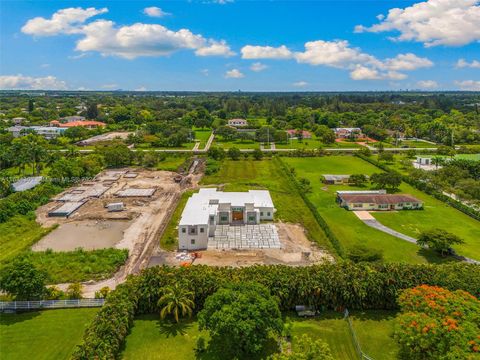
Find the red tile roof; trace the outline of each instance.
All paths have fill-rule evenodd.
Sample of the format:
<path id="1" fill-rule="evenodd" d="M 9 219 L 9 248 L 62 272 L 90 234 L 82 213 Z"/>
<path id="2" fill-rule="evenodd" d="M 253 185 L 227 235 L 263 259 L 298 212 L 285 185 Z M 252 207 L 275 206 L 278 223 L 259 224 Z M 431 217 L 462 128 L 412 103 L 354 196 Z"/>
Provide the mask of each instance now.
<path id="1" fill-rule="evenodd" d="M 422 201 L 410 195 L 400 194 L 365 194 L 361 195 L 347 194 L 339 195 L 340 198 L 348 203 L 362 203 L 385 204 L 395 204 L 407 202 L 422 203 Z"/>
<path id="2" fill-rule="evenodd" d="M 67 123 L 60 124 L 60 127 L 71 127 L 84 126 L 82 127 L 93 126 L 102 127 L 106 126 L 106 124 L 102 122 L 87 120 L 83 121 L 75 121 Z"/>
<path id="3" fill-rule="evenodd" d="M 292 129 L 288 129 L 290 130 L 286 130 L 289 135 L 297 135 L 297 134 L 299 131 Z M 311 136 L 311 133 L 308 131 L 304 130 L 303 129 L 302 134 L 304 137 L 307 136 Z"/>

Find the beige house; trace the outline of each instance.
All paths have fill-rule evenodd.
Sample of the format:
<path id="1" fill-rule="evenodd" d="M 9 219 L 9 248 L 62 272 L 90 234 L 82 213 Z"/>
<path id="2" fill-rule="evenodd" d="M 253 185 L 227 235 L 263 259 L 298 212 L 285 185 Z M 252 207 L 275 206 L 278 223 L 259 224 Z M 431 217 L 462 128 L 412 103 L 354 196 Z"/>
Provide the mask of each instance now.
<path id="1" fill-rule="evenodd" d="M 401 210 L 422 209 L 424 205 L 422 201 L 410 195 L 404 194 L 374 194 L 376 193 L 367 194 L 363 193 L 357 194 L 351 192 L 347 193 L 337 192 L 337 201 L 341 207 L 343 207 L 348 210 L 363 210 L 367 211 L 376 210 L 380 211 L 397 210 Z"/>

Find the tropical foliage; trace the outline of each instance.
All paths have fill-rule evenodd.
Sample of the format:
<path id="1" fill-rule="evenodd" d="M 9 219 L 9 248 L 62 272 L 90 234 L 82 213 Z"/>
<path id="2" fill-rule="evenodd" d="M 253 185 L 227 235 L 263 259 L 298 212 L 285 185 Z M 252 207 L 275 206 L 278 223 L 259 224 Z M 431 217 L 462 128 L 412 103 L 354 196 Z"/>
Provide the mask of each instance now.
<path id="1" fill-rule="evenodd" d="M 191 317 L 193 312 L 194 304 L 193 299 L 194 293 L 187 288 L 187 284 L 179 282 L 171 286 L 167 286 L 163 289 L 163 293 L 158 301 L 158 305 L 161 309 L 160 314 L 161 319 L 165 319 L 168 315 L 172 315 L 176 322 L 179 323 L 180 316 L 184 317 L 186 316 Z"/>

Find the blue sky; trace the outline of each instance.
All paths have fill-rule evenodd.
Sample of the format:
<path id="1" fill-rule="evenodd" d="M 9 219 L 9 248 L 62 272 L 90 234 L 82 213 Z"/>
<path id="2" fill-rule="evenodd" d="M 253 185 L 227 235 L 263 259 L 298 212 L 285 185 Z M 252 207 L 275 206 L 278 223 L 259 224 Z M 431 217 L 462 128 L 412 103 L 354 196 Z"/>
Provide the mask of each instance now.
<path id="1" fill-rule="evenodd" d="M 49 89 L 201 90 L 212 91 L 335 91 L 423 89 L 428 90 L 480 90 L 480 2 L 476 0 L 378 1 L 225 1 L 39 1 L 5 0 L 1 2 L 0 69 L 0 88 Z"/>

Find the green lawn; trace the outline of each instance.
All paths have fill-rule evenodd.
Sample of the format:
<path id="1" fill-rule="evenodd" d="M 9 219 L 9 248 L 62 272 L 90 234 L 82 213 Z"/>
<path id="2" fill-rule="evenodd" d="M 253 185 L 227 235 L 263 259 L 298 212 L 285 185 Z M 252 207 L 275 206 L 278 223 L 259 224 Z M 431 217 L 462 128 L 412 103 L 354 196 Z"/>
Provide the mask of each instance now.
<path id="1" fill-rule="evenodd" d="M 0 358 L 3 360 L 35 360 L 68 359 L 73 351 L 75 346 L 81 342 L 84 331 L 87 326 L 93 319 L 98 309 L 63 309 L 59 310 L 50 310 L 30 312 L 18 314 L 0 314 Z"/>
<path id="2" fill-rule="evenodd" d="M 5 222 L 0 224 L 0 263 L 3 263 L 12 259 L 19 254 L 26 250 L 35 243 L 52 230 L 54 229 L 54 227 L 48 228 L 43 228 L 34 220 L 29 219 L 27 216 L 18 215 Z"/>
<path id="3" fill-rule="evenodd" d="M 210 129 L 206 130 L 202 129 L 194 129 L 195 135 L 195 139 L 200 141 L 199 149 L 203 149 L 205 146 L 212 132 Z"/>
<path id="4" fill-rule="evenodd" d="M 300 141 L 296 139 L 292 139 L 287 143 L 275 143 L 276 148 L 281 149 L 317 149 L 325 147 L 325 145 L 319 140 L 315 138 L 311 138 L 313 139 L 304 139 Z"/>
<path id="5" fill-rule="evenodd" d="M 181 165 L 185 162 L 186 158 L 185 156 L 177 155 L 167 155 L 167 157 L 163 160 L 158 163 L 155 168 L 158 170 L 169 171 L 171 171 L 176 172 Z"/>
<path id="6" fill-rule="evenodd" d="M 350 315 L 357 338 L 364 353 L 376 360 L 391 360 L 398 359 L 399 346 L 392 336 L 394 329 L 394 320 L 397 313 L 386 311 L 367 311 L 363 312 L 353 312 Z"/>
<path id="7" fill-rule="evenodd" d="M 359 189 L 351 186 L 323 185 L 320 180 L 321 174 L 347 174 L 362 173 L 368 175 L 382 170 L 358 158 L 351 156 L 330 156 L 318 158 L 285 158 L 281 159 L 289 166 L 295 168 L 298 177 L 305 177 L 311 181 L 313 191 L 309 196 L 312 202 L 316 205 L 319 212 L 324 218 L 343 246 L 347 249 L 357 244 L 363 244 L 371 248 L 383 250 L 385 260 L 391 262 L 405 262 L 410 263 L 437 262 L 444 261 L 431 252 L 419 250 L 418 246 L 379 231 L 369 227 L 359 220 L 354 214 L 339 207 L 335 202 L 335 191 L 345 189 Z M 425 202 L 425 211 L 404 211 L 381 213 L 372 213 L 382 223 L 408 235 L 417 236 L 420 229 L 428 229 L 434 227 L 439 227 L 455 233 L 463 238 L 467 243 L 455 247 L 459 254 L 474 258 L 480 259 L 480 227 L 478 222 L 458 211 L 406 184 L 402 184 L 400 193 L 412 194 Z"/>
<path id="8" fill-rule="evenodd" d="M 161 248 L 167 250 L 172 251 L 176 249 L 178 244 L 178 224 L 182 214 L 184 208 L 189 197 L 192 195 L 193 191 L 185 191 L 182 195 L 180 200 L 173 214 L 171 219 L 160 240 L 160 244 Z"/>
<path id="9" fill-rule="evenodd" d="M 404 140 L 399 143 L 399 146 L 407 146 L 413 148 L 435 148 L 438 146 L 435 144 L 429 143 L 429 142 L 414 140 Z"/>
<path id="10" fill-rule="evenodd" d="M 236 161 L 227 160 L 223 161 L 219 172 L 215 174 L 206 176 L 202 180 L 201 185 L 219 185 L 224 184 L 224 191 L 246 191 L 250 189 L 269 189 L 273 202 L 276 209 L 275 218 L 283 221 L 302 224 L 307 231 L 307 235 L 311 240 L 315 241 L 322 247 L 331 250 L 331 246 L 323 231 L 320 227 L 293 185 L 281 168 L 274 160 L 265 159 L 261 161 L 257 161 L 249 159 Z"/>
<path id="11" fill-rule="evenodd" d="M 216 136 L 213 142 L 212 146 L 221 147 L 219 148 L 228 149 L 234 147 L 238 148 L 239 149 L 259 149 L 261 144 L 257 142 L 252 140 L 245 140 L 225 141 L 220 138 L 221 137 Z"/>

